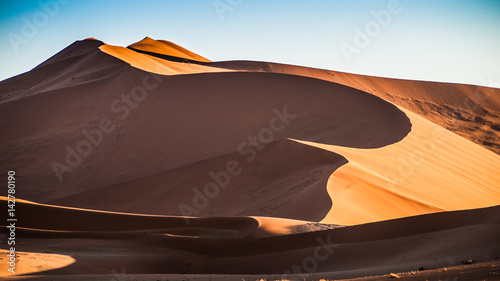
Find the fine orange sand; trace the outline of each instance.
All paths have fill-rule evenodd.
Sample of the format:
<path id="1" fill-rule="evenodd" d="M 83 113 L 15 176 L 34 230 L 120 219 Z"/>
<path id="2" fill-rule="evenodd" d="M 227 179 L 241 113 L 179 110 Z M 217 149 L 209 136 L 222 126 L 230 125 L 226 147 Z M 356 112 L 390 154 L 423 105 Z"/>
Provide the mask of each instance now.
<path id="1" fill-rule="evenodd" d="M 500 256 L 500 220 L 498 206 L 500 202 L 500 129 L 500 90 L 476 86 L 374 77 L 264 62 L 213 62 L 170 42 L 148 38 L 127 47 L 112 46 L 92 38 L 76 42 L 29 72 L 0 82 L 1 172 L 16 171 L 16 197 L 28 200 L 16 202 L 18 273 L 63 280 L 70 275 L 79 275 L 84 281 L 87 273 L 106 280 L 123 271 L 128 274 L 275 274 L 264 278 L 302 280 L 302 275 L 284 276 L 300 266 L 298 273 L 323 273 L 329 278 L 349 278 L 458 265 L 467 260 L 489 262 Z M 68 167 L 58 178 L 54 171 L 54 162 Z M 0 274 L 8 277 L 6 262 L 1 263 Z M 2 198 L 2 208 L 7 208 L 6 199 Z"/>

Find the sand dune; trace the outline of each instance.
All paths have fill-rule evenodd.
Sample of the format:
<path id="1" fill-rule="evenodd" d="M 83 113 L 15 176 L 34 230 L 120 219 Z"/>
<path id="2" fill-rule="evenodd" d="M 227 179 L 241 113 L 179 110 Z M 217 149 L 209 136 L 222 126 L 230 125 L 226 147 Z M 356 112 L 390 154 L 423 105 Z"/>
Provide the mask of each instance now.
<path id="1" fill-rule="evenodd" d="M 232 71 L 221 68 L 212 67 L 195 63 L 191 63 L 191 61 L 184 62 L 183 60 L 177 61 L 166 60 L 155 56 L 155 54 L 149 53 L 139 53 L 133 49 L 104 44 L 99 47 L 100 50 L 104 52 L 128 63 L 132 66 L 143 70 L 159 74 L 166 75 L 192 74 L 197 73 L 220 72 Z"/>
<path id="2" fill-rule="evenodd" d="M 259 144 L 266 148 L 269 141 L 276 141 L 291 137 L 296 139 L 359 147 L 378 147 L 390 144 L 402 139 L 409 131 L 410 124 L 406 116 L 394 106 L 368 94 L 343 86 L 309 78 L 276 74 L 242 73 L 222 73 L 160 77 L 161 81 L 136 108 L 130 108 L 126 111 L 114 112 L 112 106 L 126 107 L 120 96 L 141 83 L 148 74 L 117 62 L 125 68 L 88 84 L 66 85 L 69 74 L 62 79 L 62 85 L 51 85 L 52 89 L 25 98 L 0 105 L 4 113 L 19 120 L 14 124 L 7 119 L 2 119 L 2 130 L 11 131 L 16 125 L 17 135 L 9 135 L 3 140 L 8 151 L 1 154 L 9 157 L 10 169 L 15 169 L 21 174 L 29 174 L 34 176 L 18 179 L 25 188 L 20 191 L 23 198 L 45 202 L 99 188 L 127 182 L 158 174 L 209 159 L 233 153 L 240 165 L 252 157 L 252 151 L 261 153 L 262 146 L 254 149 L 248 137 L 258 137 L 259 132 L 264 129 Z M 103 134 L 102 143 L 92 148 L 92 153 L 70 172 L 63 174 L 63 181 L 59 182 L 52 165 L 54 161 L 66 165 L 68 150 L 75 150 L 79 142 L 87 140 L 86 136 L 99 128 L 99 122 L 108 117 L 116 128 L 112 134 Z M 21 136 L 37 142 L 29 145 L 33 158 L 23 159 L 23 154 L 17 154 L 15 149 L 26 149 L 15 145 Z M 185 179 L 202 188 L 210 179 L 207 170 L 196 178 L 188 175 Z M 315 87 L 316 100 L 302 93 L 310 91 L 311 87 Z M 285 163 L 294 158 L 284 158 L 273 165 L 286 167 Z M 164 189 L 165 183 L 158 182 L 150 188 Z M 360 119 L 351 119 L 350 113 L 359 115 Z M 33 121 L 32 116 L 42 116 L 45 118 Z M 261 174 L 251 175 L 257 182 Z M 273 120 L 276 127 L 274 132 L 270 127 Z M 258 212 L 245 215 L 269 215 Z M 291 174 L 284 168 L 280 173 Z M 101 53 L 104 59 L 109 59 L 108 55 Z M 294 157 L 289 153 L 285 153 L 284 157 Z M 115 81 L 128 81 L 123 84 Z M 279 120 L 278 117 L 291 119 Z M 193 132 L 198 137 L 192 138 Z"/>
<path id="3" fill-rule="evenodd" d="M 178 204 L 184 204 L 183 208 L 189 215 L 191 207 L 196 209 L 192 215 L 204 217 L 213 216 L 264 215 L 318 221 L 324 217 L 331 208 L 331 201 L 325 188 L 328 179 L 335 169 L 347 162 L 339 155 L 286 140 L 271 143 L 249 163 L 237 152 L 184 166 L 165 172 L 123 183 L 117 184 L 49 201 L 53 204 L 114 211 L 125 211 L 134 213 L 184 215 Z M 195 197 L 194 188 L 203 194 L 205 185 L 217 183 L 217 179 L 225 184 L 219 184 L 220 190 L 213 199 L 204 195 Z M 226 170 L 226 164 L 236 160 L 241 173 L 226 179 L 223 175 Z M 196 208 L 195 204 L 203 205 L 207 201 L 206 208 Z M 315 202 L 314 206 L 310 205 L 311 199 Z M 213 171 L 215 176 L 209 175 Z M 146 206 L 142 202 L 149 202 Z M 136 194 L 139 189 L 141 194 Z"/>
<path id="4" fill-rule="evenodd" d="M 95 39 L 78 41 L 30 71 L 0 83 L 0 169 L 4 174 L 9 170 L 16 170 L 17 197 L 29 200 L 17 202 L 19 221 L 17 233 L 25 242 L 20 247 L 19 273 L 35 273 L 64 279 L 67 274 L 111 274 L 124 268 L 130 274 L 283 274 L 297 265 L 315 264 L 313 272 L 327 272 L 331 278 L 344 278 L 456 265 L 465 260 L 490 261 L 500 256 L 498 206 L 500 202 L 500 145 L 498 125 L 500 110 L 500 90 L 477 86 L 381 78 L 264 62 L 213 62 L 170 42 L 146 38 L 126 48 L 109 45 Z"/>
<path id="5" fill-rule="evenodd" d="M 127 47 L 127 48 L 105 44 L 101 45 L 99 49 L 104 52 L 128 63 L 132 66 L 146 71 L 164 75 L 190 74 L 199 73 L 218 72 L 233 71 L 222 68 L 207 66 L 211 61 L 187 50 L 171 42 L 162 40 L 155 40 L 147 37 L 142 40 Z"/>
<path id="6" fill-rule="evenodd" d="M 172 60 L 172 57 L 182 58 L 191 61 L 195 61 L 205 63 L 211 62 L 211 61 L 182 47 L 171 42 L 164 40 L 155 40 L 149 37 L 147 37 L 142 40 L 133 44 L 129 45 L 127 48 L 134 50 L 168 56 L 168 59 Z"/>
<path id="7" fill-rule="evenodd" d="M 341 84 L 367 92 L 387 100 L 422 116 L 435 123 L 493 151 L 500 155 L 500 129 L 498 125 L 500 121 L 500 89 L 471 85 L 422 81 L 416 81 L 360 75 L 341 72 L 274 63 L 243 61 L 231 61 L 229 62 L 216 62 L 210 65 L 218 67 L 240 71 L 283 73 L 316 78 Z M 478 77 L 478 83 L 480 83 L 484 77 Z"/>
<path id="8" fill-rule="evenodd" d="M 498 257 L 500 253 L 500 244 L 497 238 L 500 231 L 500 220 L 498 207 L 467 211 L 447 212 L 355 226 L 286 235 L 268 234 L 263 237 L 256 219 L 246 217 L 193 219 L 191 225 L 185 226 L 183 218 L 123 214 L 72 209 L 23 202 L 19 204 L 20 216 L 26 219 L 19 222 L 18 237 L 22 237 L 24 251 L 19 259 L 29 259 L 36 255 L 41 266 L 53 266 L 50 271 L 40 272 L 36 274 L 64 277 L 68 274 L 107 274 L 124 271 L 129 274 L 191 273 L 258 274 L 273 274 L 277 277 L 284 277 L 294 264 L 301 267 L 306 259 L 312 259 L 316 272 L 327 272 L 333 279 L 414 270 L 421 268 L 452 266 L 470 259 L 480 261 Z M 36 254 L 45 253 L 75 259 L 71 264 L 56 264 L 52 262 L 53 257 Z M 25 264 L 27 273 L 30 265 Z M 2 200 L 2 208 L 7 202 Z"/>
<path id="9" fill-rule="evenodd" d="M 500 162 L 498 155 L 457 135 L 450 132 L 409 111 L 402 109 L 412 121 L 412 131 L 401 141 L 393 145 L 376 149 L 364 150 L 310 143 L 309 144 L 329 150 L 346 157 L 348 163 L 333 173 L 328 184 L 328 189 L 334 203 L 330 212 L 323 221 L 340 224 L 354 224 L 395 218 L 398 213 L 401 217 L 424 213 L 475 208 L 497 205 L 500 198 L 499 181 Z"/>
<path id="10" fill-rule="evenodd" d="M 491 206 L 500 203 L 497 172 L 499 167 L 498 155 L 487 152 L 445 130 L 409 112 L 404 112 L 387 102 L 372 95 L 337 84 L 292 74 L 239 72 L 165 76 L 144 72 L 102 52 L 103 43 L 92 39 L 76 43 L 39 66 L 43 71 L 33 70 L 27 76 L 43 76 L 43 82 L 29 78 L 38 83 L 32 93 L 21 92 L 0 105 L 6 116 L 16 117 L 16 124 L 5 118 L 0 119 L 4 132 L 15 131 L 19 133 L 5 135 L 2 155 L 9 158 L 10 169 L 33 176 L 19 179 L 24 187 L 19 196 L 30 200 L 105 210 L 170 215 L 192 213 L 201 216 L 226 215 L 257 215 L 319 221 L 337 207 L 338 222 L 330 214 L 324 222 L 339 224 L 354 224 L 445 210 L 453 210 Z M 231 178 L 231 184 L 202 210 L 180 212 L 179 203 L 192 207 L 193 188 L 202 189 L 214 179 L 209 175 L 223 170 L 228 161 L 236 161 L 243 172 Z M 54 161 L 68 166 L 66 157 L 90 136 L 96 138 L 102 119 L 108 120 L 114 130 L 110 135 L 100 131 L 102 140 L 78 165 L 62 175 L 60 183 L 54 172 Z M 334 153 L 329 161 L 319 160 L 321 153 L 306 155 L 311 150 L 299 145 L 281 145 L 286 138 L 302 141 L 337 146 L 326 148 Z M 154 87 L 130 106 L 123 98 L 123 94 L 131 95 L 134 88 L 142 85 L 147 78 Z M 143 54 L 122 47 L 137 61 L 146 61 Z M 3 82 L 4 87 L 19 87 L 19 77 Z M 431 138 L 436 133 L 450 142 L 443 146 Z M 327 175 L 332 175 L 328 189 L 334 202 L 325 197 Z M 436 198 L 432 189 L 419 190 L 422 186 L 439 187 L 440 195 Z M 342 200 L 335 200 L 332 185 L 346 197 Z M 363 157 L 357 159 L 347 147 L 358 148 Z M 304 202 L 321 201 L 304 212 Z M 348 165 L 341 168 L 348 176 L 332 172 L 348 161 Z M 432 146 L 429 154 L 422 148 L 426 141 Z M 28 159 L 20 152 L 29 148 L 32 154 Z M 435 202 L 442 196 L 453 196 L 446 202 Z M 276 121 L 276 131 L 270 129 L 270 120 Z M 31 143 L 20 146 L 21 139 L 30 139 Z M 436 164 L 443 170 L 432 176 Z M 459 157 L 463 167 L 452 166 Z M 347 185 L 358 187 L 345 193 Z M 280 116 L 292 116 L 287 120 L 278 120 Z M 45 116 L 33 122 L 32 116 Z M 151 200 L 152 204 L 144 205 L 142 200 Z M 50 75 L 51 66 L 59 70 Z M 337 185 L 334 179 L 337 175 L 341 180 Z M 472 193 L 486 196 L 465 196 Z M 369 202 L 358 199 L 371 198 Z"/>

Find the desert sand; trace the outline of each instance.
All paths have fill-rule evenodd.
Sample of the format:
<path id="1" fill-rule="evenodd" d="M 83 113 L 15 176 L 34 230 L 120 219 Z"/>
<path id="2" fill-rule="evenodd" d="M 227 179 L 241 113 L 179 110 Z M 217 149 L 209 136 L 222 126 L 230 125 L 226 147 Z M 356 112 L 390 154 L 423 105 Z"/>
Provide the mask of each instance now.
<path id="1" fill-rule="evenodd" d="M 0 275 L 6 278 L 37 278 L 41 280 L 109 280 L 116 277 L 144 279 L 181 278 L 244 280 L 309 280 L 365 277 L 388 278 L 390 273 L 399 273 L 403 278 L 454 278 L 450 273 L 468 272 L 479 278 L 498 278 L 500 249 L 500 137 L 500 90 L 478 86 L 375 77 L 273 63 L 242 61 L 214 62 L 170 42 L 146 38 L 127 47 L 113 46 L 92 38 L 76 42 L 27 73 L 0 82 L 1 172 L 16 171 L 16 231 L 17 277 L 8 272 L 6 262 L 0 264 Z M 7 198 L 2 197 L 2 208 L 7 209 Z M 7 248 L 0 255 L 6 260 Z M 462 265 L 473 259 L 474 265 Z"/>

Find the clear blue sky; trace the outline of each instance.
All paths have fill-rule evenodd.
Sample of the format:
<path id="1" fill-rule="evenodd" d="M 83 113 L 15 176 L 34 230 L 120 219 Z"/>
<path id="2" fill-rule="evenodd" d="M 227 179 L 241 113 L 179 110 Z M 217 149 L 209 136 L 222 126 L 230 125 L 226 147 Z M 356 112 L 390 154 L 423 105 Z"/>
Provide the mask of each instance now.
<path id="1" fill-rule="evenodd" d="M 500 87 L 500 1 L 426 0 L 399 0 L 399 5 L 389 9 L 392 0 L 344 0 L 340 1 L 316 0 L 197 0 L 144 1 L 52 0 L 28 1 L 1 0 L 0 5 L 0 81 L 29 70 L 75 41 L 92 36 L 109 44 L 126 46 L 147 36 L 157 39 L 169 40 L 212 60 L 254 60 L 279 62 L 348 72 L 390 77 L 486 85 Z M 387 16 L 388 12 L 391 18 L 383 17 L 377 22 L 374 12 Z"/>

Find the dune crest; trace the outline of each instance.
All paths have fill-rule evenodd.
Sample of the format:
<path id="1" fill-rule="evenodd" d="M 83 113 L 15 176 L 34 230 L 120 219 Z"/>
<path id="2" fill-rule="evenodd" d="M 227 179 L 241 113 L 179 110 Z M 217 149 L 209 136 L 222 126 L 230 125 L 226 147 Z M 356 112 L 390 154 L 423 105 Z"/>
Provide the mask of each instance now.
<path id="1" fill-rule="evenodd" d="M 137 51 L 142 51 L 157 54 L 175 57 L 196 61 L 201 62 L 205 62 L 207 63 L 211 61 L 182 47 L 171 42 L 164 40 L 155 40 L 149 37 L 147 37 L 142 40 L 133 44 L 129 45 L 127 48 Z"/>
<path id="2" fill-rule="evenodd" d="M 165 60 L 152 55 L 135 51 L 134 49 L 104 44 L 98 48 L 105 53 L 110 55 L 130 64 L 132 66 L 139 69 L 150 72 L 165 75 L 192 74 L 199 73 L 222 72 L 232 71 L 188 62 L 180 62 L 169 60 Z"/>

